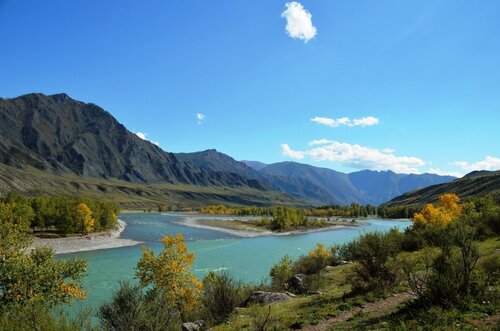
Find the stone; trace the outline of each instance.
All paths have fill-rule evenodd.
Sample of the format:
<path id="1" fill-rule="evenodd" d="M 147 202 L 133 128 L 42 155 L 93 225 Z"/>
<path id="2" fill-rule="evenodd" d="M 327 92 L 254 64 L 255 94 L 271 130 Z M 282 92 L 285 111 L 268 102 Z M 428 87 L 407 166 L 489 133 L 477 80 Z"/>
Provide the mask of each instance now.
<path id="1" fill-rule="evenodd" d="M 195 331 L 202 330 L 203 325 L 204 327 L 204 322 L 203 320 L 199 320 L 197 321 L 191 322 L 187 322 L 182 324 L 182 331 Z"/>
<path id="2" fill-rule="evenodd" d="M 284 301 L 292 299 L 291 298 L 291 297 L 285 293 L 277 292 L 272 292 L 256 291 L 258 292 L 254 292 L 243 302 L 242 307 L 246 307 L 252 304 L 268 304 L 276 302 Z"/>
<path id="3" fill-rule="evenodd" d="M 287 289 L 295 293 L 304 293 L 306 290 L 306 276 L 303 274 L 295 274 L 288 280 L 287 285 Z"/>

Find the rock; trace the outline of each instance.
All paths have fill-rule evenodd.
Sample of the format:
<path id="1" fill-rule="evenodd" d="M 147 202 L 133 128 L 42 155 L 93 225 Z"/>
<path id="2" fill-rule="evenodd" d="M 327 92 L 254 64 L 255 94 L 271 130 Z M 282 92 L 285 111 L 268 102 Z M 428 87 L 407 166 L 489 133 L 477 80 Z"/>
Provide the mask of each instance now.
<path id="1" fill-rule="evenodd" d="M 307 294 L 310 295 L 321 295 L 324 293 L 320 291 L 307 291 Z"/>
<path id="2" fill-rule="evenodd" d="M 296 295 L 290 292 L 285 291 L 284 293 L 293 298 L 293 297 L 297 296 Z"/>
<path id="3" fill-rule="evenodd" d="M 353 262 L 342 260 L 335 262 L 334 266 L 335 264 L 335 266 L 344 265 L 352 263 Z"/>
<path id="4" fill-rule="evenodd" d="M 194 331 L 201 330 L 204 325 L 204 321 L 203 320 L 200 320 L 192 322 L 187 322 L 182 324 L 182 331 Z"/>
<path id="5" fill-rule="evenodd" d="M 287 289 L 295 293 L 304 293 L 306 290 L 306 276 L 303 274 L 295 274 L 288 280 L 287 285 Z"/>
<path id="6" fill-rule="evenodd" d="M 284 293 L 258 291 L 254 292 L 243 302 L 242 307 L 246 307 L 252 304 L 258 303 L 259 304 L 269 304 L 275 302 L 285 301 L 291 299 L 291 297 L 285 293 Z"/>

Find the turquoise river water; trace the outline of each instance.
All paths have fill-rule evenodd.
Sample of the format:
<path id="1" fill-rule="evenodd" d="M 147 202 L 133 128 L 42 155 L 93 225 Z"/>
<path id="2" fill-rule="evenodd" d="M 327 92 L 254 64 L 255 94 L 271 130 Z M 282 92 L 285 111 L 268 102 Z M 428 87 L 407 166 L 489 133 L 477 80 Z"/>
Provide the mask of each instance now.
<path id="1" fill-rule="evenodd" d="M 189 249 L 196 254 L 196 259 L 192 266 L 193 273 L 200 279 L 210 271 L 227 270 L 235 277 L 243 281 L 256 282 L 267 279 L 270 267 L 281 259 L 286 254 L 295 257 L 305 254 L 319 242 L 323 242 L 328 246 L 345 243 L 368 231 L 387 231 L 394 227 L 404 229 L 411 223 L 407 220 L 386 220 L 370 219 L 362 222 L 363 226 L 359 227 L 351 227 L 319 232 L 284 236 L 276 236 L 253 238 L 239 238 L 223 232 L 188 227 L 176 224 L 173 222 L 187 216 L 157 213 L 123 213 L 119 217 L 128 224 L 121 237 L 140 241 L 157 252 L 161 249 L 161 234 L 170 234 L 183 233 Z M 141 251 L 140 246 L 118 248 L 61 255 L 60 258 L 69 258 L 74 257 L 87 259 L 89 264 L 87 276 L 84 283 L 88 295 L 84 301 L 76 304 L 75 308 L 87 307 L 96 308 L 102 303 L 110 299 L 113 291 L 117 288 L 119 280 L 134 280 L 134 268 L 141 255 Z"/>

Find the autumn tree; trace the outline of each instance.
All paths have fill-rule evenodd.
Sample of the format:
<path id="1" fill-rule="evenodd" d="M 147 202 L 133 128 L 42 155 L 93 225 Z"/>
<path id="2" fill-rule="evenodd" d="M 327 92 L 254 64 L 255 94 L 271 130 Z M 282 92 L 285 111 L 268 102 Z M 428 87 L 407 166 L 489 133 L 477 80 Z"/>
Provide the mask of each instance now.
<path id="1" fill-rule="evenodd" d="M 33 211 L 30 207 L 17 202 L 0 202 L 0 303 L 4 305 L 38 302 L 46 304 L 56 304 L 64 302 L 69 302 L 73 299 L 83 299 L 85 294 L 82 290 L 80 282 L 85 275 L 86 267 L 86 262 L 81 260 L 56 260 L 52 250 L 47 248 L 36 249 L 28 251 L 31 240 L 29 224 L 33 217 Z"/>
<path id="2" fill-rule="evenodd" d="M 197 304 L 202 289 L 202 285 L 190 271 L 190 267 L 195 258 L 194 253 L 189 253 L 183 237 L 180 233 L 176 236 L 170 236 L 164 235 L 162 239 L 163 249 L 156 257 L 152 250 L 144 246 L 142 247 L 143 254 L 136 267 L 136 275 L 140 280 L 140 284 L 156 295 L 162 296 L 166 302 L 176 307 L 182 317 Z"/>
<path id="3" fill-rule="evenodd" d="M 462 212 L 462 207 L 459 203 L 460 199 L 457 195 L 453 194 L 444 194 L 439 197 L 437 204 L 427 204 L 421 211 L 414 214 L 413 218 L 414 222 L 441 226 L 445 226 L 452 222 L 456 220 L 461 216 Z"/>
<path id="4" fill-rule="evenodd" d="M 93 231 L 94 225 L 94 219 L 92 216 L 92 212 L 88 206 L 84 203 L 80 203 L 77 207 L 75 213 L 75 222 L 80 226 L 82 235 L 87 234 Z"/>

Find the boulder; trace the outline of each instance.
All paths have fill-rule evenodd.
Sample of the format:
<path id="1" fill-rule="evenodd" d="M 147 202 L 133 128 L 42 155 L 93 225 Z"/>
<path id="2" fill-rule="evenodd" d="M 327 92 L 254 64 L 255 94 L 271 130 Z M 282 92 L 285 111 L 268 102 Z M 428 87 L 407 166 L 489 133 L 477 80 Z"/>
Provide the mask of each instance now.
<path id="1" fill-rule="evenodd" d="M 246 307 L 252 304 L 258 303 L 259 304 L 270 304 L 270 303 L 283 301 L 291 299 L 291 297 L 285 293 L 257 291 L 258 292 L 254 292 L 243 302 L 242 307 Z"/>
<path id="2" fill-rule="evenodd" d="M 204 322 L 203 320 L 199 320 L 197 321 L 191 322 L 187 322 L 182 324 L 182 331 L 197 331 L 202 330 L 203 324 L 204 326 Z"/>
<path id="3" fill-rule="evenodd" d="M 287 289 L 295 293 L 304 293 L 307 289 L 306 279 L 306 275 L 302 274 L 295 274 L 288 280 L 287 285 Z"/>

